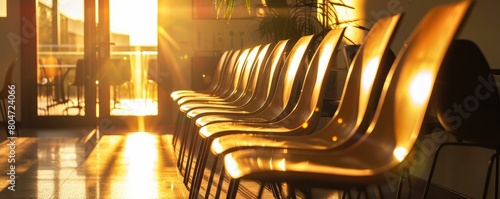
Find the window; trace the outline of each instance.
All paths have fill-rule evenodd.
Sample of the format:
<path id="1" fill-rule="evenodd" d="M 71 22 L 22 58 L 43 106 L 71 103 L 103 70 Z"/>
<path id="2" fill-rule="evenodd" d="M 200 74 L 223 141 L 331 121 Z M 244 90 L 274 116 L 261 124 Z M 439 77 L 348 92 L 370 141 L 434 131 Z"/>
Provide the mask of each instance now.
<path id="1" fill-rule="evenodd" d="M 7 0 L 0 0 L 0 17 L 7 17 Z"/>

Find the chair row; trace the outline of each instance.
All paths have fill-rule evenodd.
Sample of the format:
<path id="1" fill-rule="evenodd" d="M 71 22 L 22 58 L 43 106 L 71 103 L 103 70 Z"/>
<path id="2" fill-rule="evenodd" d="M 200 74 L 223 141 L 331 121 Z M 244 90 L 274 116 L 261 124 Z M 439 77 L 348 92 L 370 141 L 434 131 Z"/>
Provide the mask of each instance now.
<path id="1" fill-rule="evenodd" d="M 347 194 L 352 187 L 360 189 L 361 195 L 368 186 L 384 184 L 389 172 L 408 165 L 409 157 L 417 138 L 425 129 L 425 121 L 431 98 L 440 95 L 433 93 L 433 88 L 445 60 L 450 58 L 449 49 L 462 47 L 461 42 L 452 42 L 471 6 L 470 0 L 434 8 L 420 22 L 396 57 L 391 53 L 389 46 L 403 14 L 398 14 L 380 19 L 370 30 L 350 66 L 340 103 L 330 122 L 320 130 L 316 129 L 322 107 L 322 98 L 327 90 L 325 82 L 345 29 L 334 29 L 323 35 L 307 35 L 296 41 L 285 40 L 272 44 L 259 45 L 252 48 L 225 52 L 221 57 L 213 83 L 205 92 L 183 91 L 172 92 L 171 96 L 180 106 L 173 142 L 178 158 L 177 165 L 190 192 L 190 198 L 198 198 L 203 181 L 207 181 L 205 199 L 210 196 L 212 185 L 216 186 L 215 198 L 219 198 L 225 178 L 230 178 L 226 198 L 236 198 L 240 181 L 244 179 L 260 182 L 261 190 L 268 186 L 275 191 L 275 197 L 292 193 L 296 190 L 306 190 L 312 187 L 325 187 L 338 189 Z M 280 183 L 286 183 L 289 190 L 285 193 L 280 190 Z M 214 181 L 219 166 L 221 171 L 218 181 Z M 454 75 L 453 71 L 446 70 L 448 76 Z M 442 118 L 443 111 L 438 111 L 438 118 Z M 207 168 L 208 161 L 212 161 L 212 167 Z M 313 197 L 304 191 L 306 198 Z M 211 173 L 205 178 L 206 170 Z"/>

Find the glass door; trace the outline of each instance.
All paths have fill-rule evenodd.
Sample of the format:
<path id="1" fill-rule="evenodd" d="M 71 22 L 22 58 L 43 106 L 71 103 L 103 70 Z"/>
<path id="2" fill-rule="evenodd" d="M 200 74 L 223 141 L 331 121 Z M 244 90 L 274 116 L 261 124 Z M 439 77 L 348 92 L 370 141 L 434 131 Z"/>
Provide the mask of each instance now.
<path id="1" fill-rule="evenodd" d="M 98 23 L 98 59 L 99 63 L 97 85 L 98 93 L 97 114 L 100 119 L 106 119 L 135 131 L 145 131 L 147 126 L 152 126 L 146 121 L 154 121 L 158 113 L 158 100 L 157 35 L 157 0 L 99 0 Z"/>
<path id="2" fill-rule="evenodd" d="M 37 58 L 23 64 L 23 68 L 29 68 L 22 76 L 23 82 L 29 85 L 36 84 L 35 88 L 23 93 L 29 103 L 27 108 L 23 109 L 23 115 L 31 122 L 26 126 L 45 127 L 92 126 L 96 124 L 96 96 L 95 73 L 96 50 L 94 41 L 97 36 L 95 32 L 96 17 L 88 12 L 95 8 L 95 2 L 83 0 L 40 0 L 26 2 L 25 7 L 34 8 L 33 10 L 27 9 L 22 18 L 31 18 L 30 15 L 34 14 L 35 22 L 22 21 L 26 24 L 35 24 L 36 36 L 27 38 L 33 40 L 34 46 L 30 41 L 22 54 Z M 33 48 L 36 55 L 31 54 Z"/>
<path id="3" fill-rule="evenodd" d="M 157 34 L 158 0 L 36 0 L 37 41 L 36 94 L 36 122 L 41 125 L 76 124 L 95 124 L 97 120 L 111 122 L 116 126 L 124 125 L 136 131 L 145 130 L 145 126 L 151 126 L 151 121 L 156 121 L 158 113 L 158 93 Z"/>

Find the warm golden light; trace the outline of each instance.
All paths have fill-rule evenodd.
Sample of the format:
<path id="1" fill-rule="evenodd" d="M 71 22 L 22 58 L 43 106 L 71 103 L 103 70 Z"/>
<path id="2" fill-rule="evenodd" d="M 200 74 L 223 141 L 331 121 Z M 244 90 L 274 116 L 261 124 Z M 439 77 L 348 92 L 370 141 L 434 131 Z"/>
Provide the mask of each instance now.
<path id="1" fill-rule="evenodd" d="M 338 118 L 337 121 L 338 124 L 342 124 L 343 123 L 343 119 L 342 118 Z"/>
<path id="2" fill-rule="evenodd" d="M 216 138 L 212 143 L 211 149 L 216 153 L 218 154 L 222 153 L 222 147 L 219 141 L 219 138 Z"/>
<path id="3" fill-rule="evenodd" d="M 124 148 L 124 158 L 128 165 L 125 172 L 127 172 L 126 177 L 127 194 L 122 194 L 130 198 L 135 198 L 139 197 L 144 198 L 150 198 L 158 196 L 158 185 L 156 182 L 156 176 L 158 153 L 156 146 L 157 144 L 157 140 L 154 135 L 143 132 L 137 132 L 127 136 Z"/>
<path id="4" fill-rule="evenodd" d="M 336 142 L 338 139 L 338 137 L 336 136 L 332 136 L 332 141 Z"/>
<path id="5" fill-rule="evenodd" d="M 374 58 L 370 60 L 362 72 L 361 86 L 364 92 L 367 92 L 372 87 L 374 80 L 375 79 L 378 67 L 378 63 L 380 62 L 378 57 L 374 57 Z"/>
<path id="6" fill-rule="evenodd" d="M 433 78 L 432 72 L 428 71 L 421 71 L 421 72 L 414 76 L 410 83 L 408 91 L 410 92 L 411 99 L 413 103 L 419 105 L 426 101 L 430 96 L 433 83 L 432 76 Z"/>
<path id="7" fill-rule="evenodd" d="M 226 171 L 232 176 L 230 177 L 236 178 L 241 176 L 242 174 L 241 170 L 239 168 L 237 163 L 234 159 L 231 154 L 229 154 L 224 157 Z"/>
<path id="8" fill-rule="evenodd" d="M 394 151 L 393 152 L 393 153 L 397 160 L 401 161 L 400 162 L 404 160 L 404 159 L 408 153 L 408 150 L 406 148 L 402 147 L 396 147 Z"/>
<path id="9" fill-rule="evenodd" d="M 293 56 L 292 59 L 291 63 L 294 68 L 292 68 L 288 71 L 291 71 L 287 74 L 287 78 L 290 79 L 294 79 L 296 74 L 291 72 L 296 71 L 296 67 L 297 69 L 300 65 L 300 62 L 302 57 L 300 56 Z M 305 51 L 307 46 L 305 45 L 300 45 L 297 49 L 297 51 L 301 53 Z"/>
<path id="10" fill-rule="evenodd" d="M 306 122 L 302 124 L 302 128 L 304 128 L 304 129 L 308 127 L 310 125 Z"/>
<path id="11" fill-rule="evenodd" d="M 110 27 L 112 32 L 127 34 L 130 36 L 130 45 L 143 45 L 157 46 L 157 0 L 143 0 L 139 1 L 135 0 L 110 0 Z"/>
<path id="12" fill-rule="evenodd" d="M 286 159 L 284 158 L 279 162 L 279 166 L 282 171 L 286 171 Z"/>

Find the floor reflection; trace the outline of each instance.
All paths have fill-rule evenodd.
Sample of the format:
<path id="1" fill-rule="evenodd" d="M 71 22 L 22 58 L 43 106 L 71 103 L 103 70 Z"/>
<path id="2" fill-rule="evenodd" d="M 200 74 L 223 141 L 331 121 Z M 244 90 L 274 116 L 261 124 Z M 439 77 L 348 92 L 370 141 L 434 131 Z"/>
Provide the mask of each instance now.
<path id="1" fill-rule="evenodd" d="M 9 185 L 6 175 L 0 175 L 0 198 L 186 198 L 188 194 L 174 165 L 175 161 L 171 146 L 168 144 L 167 135 L 161 135 L 139 132 L 125 135 L 107 135 L 102 137 L 90 154 L 85 154 L 87 146 L 79 144 L 79 138 L 63 137 L 44 137 L 20 138 L 16 141 L 16 177 L 15 192 L 7 189 Z M 7 140 L 0 144 L 0 161 L 0 173 L 8 173 L 10 164 L 6 160 L 10 149 L 6 146 Z"/>

